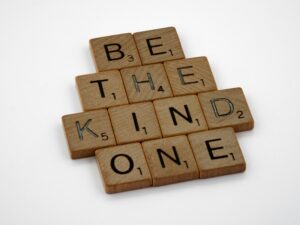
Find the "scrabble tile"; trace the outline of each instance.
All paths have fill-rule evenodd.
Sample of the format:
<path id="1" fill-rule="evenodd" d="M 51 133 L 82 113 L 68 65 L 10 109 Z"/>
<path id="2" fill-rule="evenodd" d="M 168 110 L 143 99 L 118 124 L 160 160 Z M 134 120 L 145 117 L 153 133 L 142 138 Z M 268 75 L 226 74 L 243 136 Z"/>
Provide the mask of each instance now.
<path id="1" fill-rule="evenodd" d="M 95 110 L 95 109 L 106 108 L 112 106 L 120 105 L 124 104 L 128 104 L 126 93 L 120 73 L 117 69 L 112 71 L 109 71 L 92 74 L 86 75 L 77 76 L 76 81 L 81 101 L 84 111 Z"/>
<path id="2" fill-rule="evenodd" d="M 142 148 L 140 143 L 135 143 L 131 144 L 123 145 L 101 149 L 96 151 L 96 158 L 99 170 L 102 175 L 103 180 L 105 185 L 105 189 L 107 193 L 113 193 L 131 190 L 141 188 L 148 187 L 152 185 L 152 179 L 145 158 Z"/>
<path id="3" fill-rule="evenodd" d="M 154 101 L 154 105 L 157 115 L 162 132 L 164 137 L 182 134 L 185 134 L 198 131 L 207 130 L 207 127 L 205 119 L 199 103 L 196 95 L 191 95 L 187 96 L 183 96 L 164 99 Z"/>
<path id="4" fill-rule="evenodd" d="M 220 129 L 212 130 L 190 134 L 188 136 L 200 173 L 200 178 L 205 178 L 235 173 L 244 171 L 246 167 L 246 164 L 235 134 L 233 128 L 224 128 Z"/>
<path id="5" fill-rule="evenodd" d="M 62 119 L 69 148 L 70 153 L 72 158 L 74 159 L 91 156 L 95 155 L 95 150 L 99 148 L 115 145 L 116 144 L 108 113 L 106 109 L 102 109 L 100 110 L 87 112 L 68 115 L 63 116 Z"/>
<path id="6" fill-rule="evenodd" d="M 157 186 L 189 180 L 195 179 L 199 178 L 199 172 L 191 149 L 188 140 L 186 136 L 175 136 L 177 137 L 172 137 L 161 139 L 143 142 L 142 144 L 146 159 L 152 176 L 153 182 L 153 186 Z"/>
<path id="7" fill-rule="evenodd" d="M 128 105 L 118 106 L 109 108 L 109 116 L 110 116 L 113 128 L 117 143 L 120 144 L 141 141 L 158 138 L 161 138 L 161 134 L 159 126 L 153 105 L 150 101 L 145 103 L 139 103 Z"/>
<path id="8" fill-rule="evenodd" d="M 210 67 L 208 61 L 206 57 L 197 57 L 195 58 L 184 59 L 165 62 L 164 64 L 171 86 L 173 92 L 175 96 L 181 95 L 192 94 L 203 92 L 218 90 Z"/>
<path id="9" fill-rule="evenodd" d="M 134 37 L 141 59 L 143 64 L 149 64 L 166 61 L 184 58 L 184 54 L 175 27 L 168 27 L 164 28 L 146 31 L 134 33 Z"/>
<path id="10" fill-rule="evenodd" d="M 228 89 L 211 92 L 199 94 L 199 99 L 207 122 L 209 129 L 212 129 L 226 127 L 233 127 L 236 132 L 248 130 L 252 129 L 254 126 L 254 122 L 243 92 L 241 88 L 231 88 L 233 89 Z"/>
<path id="11" fill-rule="evenodd" d="M 132 34 L 128 33 L 124 33 L 126 34 L 121 34 L 103 37 L 92 39 L 90 41 L 90 45 L 93 58 L 98 72 L 101 71 L 117 69 L 128 67 L 141 65 L 141 63 L 137 49 Z"/>
<path id="12" fill-rule="evenodd" d="M 154 64 L 150 65 L 128 68 L 121 70 L 122 77 L 128 96 L 129 102 L 133 103 L 151 100 L 162 98 L 171 97 L 173 96 L 169 82 L 162 64 Z"/>

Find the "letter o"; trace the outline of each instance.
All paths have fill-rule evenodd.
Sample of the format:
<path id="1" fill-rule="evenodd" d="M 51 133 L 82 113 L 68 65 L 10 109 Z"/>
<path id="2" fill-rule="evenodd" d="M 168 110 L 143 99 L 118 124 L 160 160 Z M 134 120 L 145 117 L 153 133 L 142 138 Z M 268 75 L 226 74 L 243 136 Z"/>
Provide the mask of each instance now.
<path id="1" fill-rule="evenodd" d="M 112 169 L 115 173 L 123 175 L 128 173 L 131 172 L 134 166 L 134 163 L 131 157 L 125 154 L 118 154 L 114 156 L 111 160 L 111 167 Z M 119 157 L 124 157 L 128 160 L 129 164 L 129 168 L 128 169 L 124 171 L 120 171 L 120 170 L 116 168 L 115 164 L 115 160 Z"/>

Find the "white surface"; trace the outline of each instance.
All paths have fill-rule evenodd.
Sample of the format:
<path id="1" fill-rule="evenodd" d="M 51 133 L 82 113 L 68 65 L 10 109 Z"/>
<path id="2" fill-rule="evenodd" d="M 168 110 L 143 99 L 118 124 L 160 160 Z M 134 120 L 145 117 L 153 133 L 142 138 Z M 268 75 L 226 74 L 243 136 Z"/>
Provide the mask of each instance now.
<path id="1" fill-rule="evenodd" d="M 173 1 L 152 0 L 148 1 L 41 1 L 20 1 L 0 0 L 0 91 L 1 115 L 0 144 L 1 151 L 0 164 L 0 225 L 28 224 L 32 225 L 65 224 L 131 224 L 231 224 L 300 224 L 300 170 L 299 119 L 300 111 L 299 90 L 300 62 L 300 1 Z M 61 122 L 61 115 L 82 111 L 75 85 L 75 75 L 95 72 L 89 51 L 88 40 L 93 37 L 158 28 L 175 25 L 179 34 L 186 57 L 207 55 L 219 88 L 242 86 L 256 122 L 255 130 L 237 134 L 247 163 L 246 173 L 204 180 L 199 180 L 155 188 L 151 188 L 112 195 L 105 194 L 94 158 L 70 160 Z"/>

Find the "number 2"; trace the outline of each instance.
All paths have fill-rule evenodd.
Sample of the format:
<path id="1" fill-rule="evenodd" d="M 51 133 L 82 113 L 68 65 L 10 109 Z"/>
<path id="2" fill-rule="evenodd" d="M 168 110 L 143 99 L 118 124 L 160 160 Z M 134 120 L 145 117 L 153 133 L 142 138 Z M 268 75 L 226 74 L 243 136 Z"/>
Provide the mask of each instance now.
<path id="1" fill-rule="evenodd" d="M 237 110 L 237 114 L 239 114 L 238 117 L 240 119 L 245 118 L 243 114 L 243 111 L 239 110 L 238 112 Z"/>

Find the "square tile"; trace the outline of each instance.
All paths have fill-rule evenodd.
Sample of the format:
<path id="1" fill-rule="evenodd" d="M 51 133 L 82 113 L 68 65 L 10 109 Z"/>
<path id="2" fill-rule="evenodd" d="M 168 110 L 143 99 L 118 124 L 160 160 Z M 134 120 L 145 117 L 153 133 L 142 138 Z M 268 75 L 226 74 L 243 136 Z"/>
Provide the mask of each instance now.
<path id="1" fill-rule="evenodd" d="M 254 122 L 245 97 L 242 88 L 233 88 L 231 89 L 227 89 L 205 93 L 202 93 L 198 95 L 209 129 L 212 129 L 226 127 L 233 127 L 236 132 L 249 130 L 254 127 Z"/>
<path id="2" fill-rule="evenodd" d="M 184 54 L 181 45 L 176 29 L 173 27 L 164 28 L 139 32 L 133 34 L 141 59 L 143 64 L 149 64 L 172 60 L 184 58 Z"/>
<path id="3" fill-rule="evenodd" d="M 109 108 L 109 116 L 110 116 L 113 128 L 117 143 L 121 144 L 141 141 L 158 138 L 161 138 L 161 134 L 159 126 L 153 105 L 150 101 L 146 103 L 139 103 L 128 105 L 118 106 Z"/>
<path id="4" fill-rule="evenodd" d="M 151 65 L 127 68 L 121 70 L 122 77 L 130 103 L 134 103 L 169 97 L 173 96 L 169 82 L 163 66 L 162 64 L 155 64 Z"/>
<path id="5" fill-rule="evenodd" d="M 81 101 L 84 111 L 88 111 L 117 105 L 128 104 L 126 93 L 120 73 L 117 69 L 112 71 L 109 71 L 92 74 L 86 75 L 77 76 L 76 81 Z"/>
<path id="6" fill-rule="evenodd" d="M 101 149 L 96 151 L 96 158 L 99 170 L 102 175 L 102 178 L 104 182 L 106 193 L 113 193 L 131 190 L 141 188 L 148 187 L 152 185 L 152 179 L 145 158 L 142 148 L 140 143 L 135 143 L 131 144 L 123 145 Z"/>
<path id="7" fill-rule="evenodd" d="M 223 128 L 221 129 L 212 130 L 201 132 L 195 133 L 188 135 L 189 140 L 200 172 L 200 178 L 205 178 L 235 173 L 244 171 L 246 167 L 246 164 L 235 134 L 233 128 Z"/>
<path id="8" fill-rule="evenodd" d="M 123 33 L 125 34 L 121 34 L 103 37 L 95 38 L 90 40 L 90 45 L 92 54 L 96 67 L 97 71 L 103 71 L 123 68 L 128 67 L 141 65 L 141 63 L 134 39 L 132 34 L 128 33 Z"/>
<path id="9" fill-rule="evenodd" d="M 153 182 L 153 186 L 157 186 L 195 179 L 199 178 L 199 172 L 191 149 L 188 140 L 186 136 L 175 136 L 177 137 L 172 137 L 149 141 L 143 142 L 142 145 L 150 171 L 152 175 Z"/>
<path id="10" fill-rule="evenodd" d="M 192 94 L 203 92 L 218 90 L 208 61 L 206 57 L 196 57 L 194 58 L 184 59 L 165 62 L 164 64 L 171 86 L 173 92 L 175 96 L 181 95 Z"/>
<path id="11" fill-rule="evenodd" d="M 100 110 L 87 112 L 67 115 L 63 116 L 62 119 L 69 148 L 70 153 L 72 158 L 74 159 L 91 156 L 95 156 L 95 150 L 104 147 L 111 146 L 116 144 L 108 113 L 106 109 L 102 109 Z"/>
<path id="12" fill-rule="evenodd" d="M 162 132 L 164 137 L 182 134 L 185 134 L 198 131 L 207 130 L 207 127 L 205 119 L 198 100 L 196 95 L 189 95 L 187 96 L 183 96 L 170 98 L 159 100 L 154 101 L 154 105 L 155 109 Z"/>

